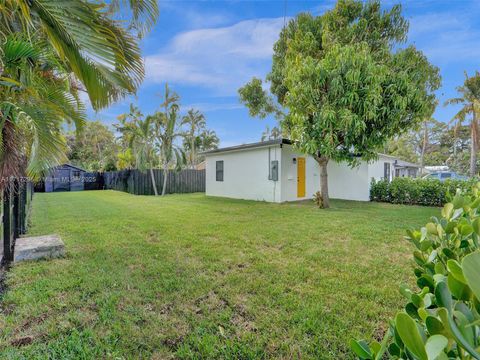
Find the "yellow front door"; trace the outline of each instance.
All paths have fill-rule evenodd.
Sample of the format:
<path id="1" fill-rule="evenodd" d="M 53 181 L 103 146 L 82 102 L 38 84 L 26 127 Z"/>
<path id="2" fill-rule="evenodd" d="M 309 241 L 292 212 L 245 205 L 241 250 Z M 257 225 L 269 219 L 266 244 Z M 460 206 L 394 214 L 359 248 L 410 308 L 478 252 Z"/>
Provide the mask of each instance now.
<path id="1" fill-rule="evenodd" d="M 305 187 L 306 189 L 305 182 L 305 159 L 304 157 L 301 157 L 297 158 L 297 198 L 301 198 L 305 197 Z"/>

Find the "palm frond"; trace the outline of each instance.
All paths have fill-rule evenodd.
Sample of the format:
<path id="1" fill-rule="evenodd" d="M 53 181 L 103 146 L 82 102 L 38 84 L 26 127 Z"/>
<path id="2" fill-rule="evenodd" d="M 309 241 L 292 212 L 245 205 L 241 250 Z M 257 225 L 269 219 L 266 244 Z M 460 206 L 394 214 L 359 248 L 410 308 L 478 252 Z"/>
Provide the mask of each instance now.
<path id="1" fill-rule="evenodd" d="M 125 9 L 127 4 L 131 10 L 131 14 L 127 14 L 130 18 L 130 28 L 136 30 L 137 34 L 140 38 L 144 37 L 151 29 L 156 22 L 159 14 L 158 4 L 157 0 L 111 0 L 108 11 L 118 13 L 120 9 Z"/>
<path id="2" fill-rule="evenodd" d="M 457 97 L 459 98 L 453 98 L 449 99 L 444 102 L 444 106 L 452 105 L 461 104 L 465 103 L 465 99 L 461 97 Z"/>
<path id="3" fill-rule="evenodd" d="M 50 42 L 61 58 L 66 60 L 68 65 L 85 87 L 88 93 L 93 107 L 99 109 L 108 105 L 129 93 L 134 93 L 144 77 L 143 63 L 138 45 L 133 36 L 117 22 L 107 17 L 93 5 L 82 1 L 60 0 L 53 1 L 41 0 L 31 0 L 31 8 L 35 11 Z"/>

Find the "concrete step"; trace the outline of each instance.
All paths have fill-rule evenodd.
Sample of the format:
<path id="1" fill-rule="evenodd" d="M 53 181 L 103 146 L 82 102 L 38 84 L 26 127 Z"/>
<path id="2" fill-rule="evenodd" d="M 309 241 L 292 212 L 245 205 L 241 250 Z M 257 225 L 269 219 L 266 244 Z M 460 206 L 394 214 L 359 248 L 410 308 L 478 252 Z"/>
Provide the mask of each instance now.
<path id="1" fill-rule="evenodd" d="M 28 260 L 33 260 L 51 258 L 56 258 L 64 256 L 65 252 L 64 244 L 59 235 L 54 234 L 50 235 L 27 237 L 18 238 L 15 243 L 14 262 L 18 262 Z"/>

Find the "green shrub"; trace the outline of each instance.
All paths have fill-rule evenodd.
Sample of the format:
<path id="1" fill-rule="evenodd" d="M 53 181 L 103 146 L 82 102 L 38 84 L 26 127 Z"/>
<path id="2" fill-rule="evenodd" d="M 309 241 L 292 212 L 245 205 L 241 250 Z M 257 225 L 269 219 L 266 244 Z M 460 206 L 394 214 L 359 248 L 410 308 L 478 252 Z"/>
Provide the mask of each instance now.
<path id="1" fill-rule="evenodd" d="M 390 202 L 390 200 L 388 196 L 388 190 L 389 182 L 385 181 L 380 181 L 376 182 L 372 177 L 372 180 L 370 188 L 370 200 L 372 201 L 383 202 Z"/>
<path id="2" fill-rule="evenodd" d="M 475 180 L 446 180 L 445 182 L 435 179 L 395 178 L 389 182 L 384 180 L 378 181 L 372 180 L 370 190 L 370 201 L 387 202 L 399 204 L 421 205 L 428 206 L 441 206 L 446 203 L 448 194 L 455 194 L 458 188 L 464 192 L 469 190 L 474 184 Z"/>
<path id="3" fill-rule="evenodd" d="M 442 208 L 440 219 L 433 217 L 430 222 L 419 230 L 407 231 L 407 238 L 416 248 L 413 254 L 415 265 L 414 272 L 418 289 L 414 291 L 402 286 L 400 292 L 408 300 L 405 310 L 397 314 L 386 333 L 382 343 L 351 340 L 350 346 L 359 359 L 381 359 L 387 356 L 396 359 L 444 360 L 449 359 L 480 359 L 480 253 L 479 249 L 480 229 L 480 183 L 471 188 L 470 195 L 458 191 L 454 198 Z M 407 201 L 412 194 L 418 191 L 431 199 L 430 191 L 437 195 L 437 187 L 425 186 L 425 189 L 409 188 L 407 195 L 402 193 L 401 198 Z M 403 191 L 407 181 L 398 182 L 394 191 Z"/>

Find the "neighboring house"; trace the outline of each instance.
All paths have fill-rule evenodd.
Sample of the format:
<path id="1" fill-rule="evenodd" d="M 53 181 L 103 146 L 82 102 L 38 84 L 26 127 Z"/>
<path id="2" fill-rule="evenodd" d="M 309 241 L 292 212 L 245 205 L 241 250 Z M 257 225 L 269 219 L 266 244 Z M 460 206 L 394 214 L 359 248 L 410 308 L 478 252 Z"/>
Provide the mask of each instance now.
<path id="1" fill-rule="evenodd" d="M 419 176 L 420 174 L 421 166 L 413 163 L 408 162 L 401 160 L 396 157 L 389 155 L 383 154 L 379 154 L 380 156 L 394 160 L 394 171 L 395 169 L 394 177 L 408 177 L 415 178 Z"/>
<path id="2" fill-rule="evenodd" d="M 285 139 L 276 139 L 267 141 L 213 150 L 203 153 L 206 157 L 206 195 L 274 202 L 281 202 L 311 199 L 314 193 L 320 190 L 320 171 L 318 163 L 312 157 L 295 151 L 290 140 Z M 400 160 L 394 157 L 380 154 L 378 160 L 369 163 L 362 161 L 358 167 L 352 168 L 345 163 L 328 162 L 328 178 L 329 194 L 331 198 L 365 201 L 369 200 L 370 185 L 372 178 L 378 180 L 386 178 L 390 181 L 395 174 L 397 168 L 404 169 L 406 164 L 401 165 Z"/>
<path id="3" fill-rule="evenodd" d="M 49 173 L 45 179 L 45 192 L 70 191 L 74 191 L 85 190 L 84 182 L 86 171 L 78 167 L 69 164 L 65 164 L 56 167 L 50 170 Z"/>

